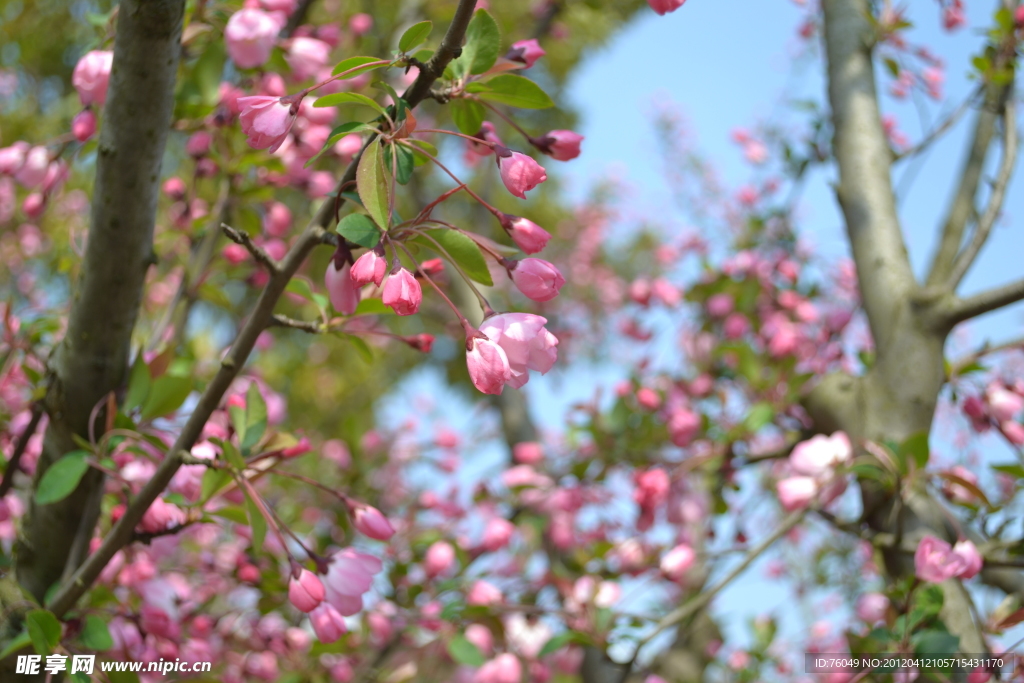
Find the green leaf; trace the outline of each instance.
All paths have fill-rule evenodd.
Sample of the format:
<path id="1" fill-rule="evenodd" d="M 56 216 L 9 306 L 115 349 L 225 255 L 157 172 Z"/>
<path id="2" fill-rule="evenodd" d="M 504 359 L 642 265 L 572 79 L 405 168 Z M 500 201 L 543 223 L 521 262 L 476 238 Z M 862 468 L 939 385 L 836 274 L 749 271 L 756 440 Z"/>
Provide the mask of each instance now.
<path id="1" fill-rule="evenodd" d="M 930 452 L 927 432 L 922 432 L 911 435 L 900 446 L 897 453 L 904 462 L 914 462 L 919 470 L 924 469 L 927 465 L 929 458 Z"/>
<path id="2" fill-rule="evenodd" d="M 556 635 L 547 641 L 537 656 L 542 657 L 549 655 L 571 643 L 585 645 L 589 645 L 593 642 L 591 638 L 585 634 L 577 631 L 566 631 Z"/>
<path id="3" fill-rule="evenodd" d="M 394 310 L 385 305 L 380 298 L 371 298 L 361 300 L 356 309 L 354 315 L 379 315 L 394 314 Z"/>
<path id="4" fill-rule="evenodd" d="M 382 156 L 382 152 L 379 139 L 375 139 L 365 150 L 360 160 L 356 174 L 357 190 L 363 204 L 378 226 L 384 230 L 389 229 L 390 197 L 390 185 Z"/>
<path id="5" fill-rule="evenodd" d="M 0 660 L 4 660 L 10 655 L 18 651 L 31 644 L 32 642 L 31 638 L 27 630 L 23 630 L 12 640 L 6 646 L 0 653 Z"/>
<path id="6" fill-rule="evenodd" d="M 313 290 L 308 280 L 301 278 L 293 278 L 286 286 L 285 290 L 290 293 L 294 294 L 311 302 L 315 301 Z"/>
<path id="7" fill-rule="evenodd" d="M 744 425 L 750 432 L 756 432 L 771 422 L 775 414 L 775 409 L 769 404 L 764 402 L 760 402 L 752 406 L 744 421 Z"/>
<path id="8" fill-rule="evenodd" d="M 1024 478 L 1024 466 L 1017 464 L 1008 464 L 1004 465 L 993 465 L 991 466 L 993 470 L 1019 478 Z"/>
<path id="9" fill-rule="evenodd" d="M 384 152 L 385 163 L 388 171 L 395 174 L 397 182 L 403 185 L 407 184 L 411 178 L 415 163 L 414 151 L 404 145 L 392 144 Z M 397 172 L 392 168 L 393 164 L 393 157 L 397 156 Z"/>
<path id="10" fill-rule="evenodd" d="M 403 34 L 399 41 L 399 50 L 402 52 L 407 52 L 413 48 L 425 42 L 428 38 L 432 29 L 432 21 L 422 21 L 408 28 Z"/>
<path id="11" fill-rule="evenodd" d="M 35 500 L 38 505 L 46 505 L 62 500 L 73 492 L 89 467 L 85 459 L 89 454 L 85 451 L 73 451 L 58 460 L 46 470 L 41 479 L 37 488 Z"/>
<path id="12" fill-rule="evenodd" d="M 261 549 L 267 532 L 267 522 L 256 504 L 252 499 L 248 491 L 245 491 L 246 507 L 249 519 L 249 523 L 252 530 L 252 546 L 254 551 L 258 553 Z"/>
<path id="13" fill-rule="evenodd" d="M 513 74 L 501 74 L 486 82 L 487 90 L 477 93 L 480 98 L 503 104 L 520 108 L 539 109 L 553 107 L 554 103 L 548 95 L 533 81 L 524 77 Z"/>
<path id="14" fill-rule="evenodd" d="M 128 412 L 143 404 L 150 390 L 151 380 L 149 369 L 140 353 L 133 364 L 130 373 L 128 386 L 123 406 L 123 411 Z"/>
<path id="15" fill-rule="evenodd" d="M 36 653 L 45 656 L 50 654 L 53 648 L 59 643 L 62 629 L 60 623 L 52 613 L 44 609 L 36 609 L 28 612 L 25 618 L 26 628 Z"/>
<path id="16" fill-rule="evenodd" d="M 476 135 L 480 130 L 485 117 L 485 111 L 483 105 L 475 101 L 463 99 L 453 99 L 449 104 L 450 113 L 453 121 L 461 133 L 468 135 Z"/>
<path id="17" fill-rule="evenodd" d="M 223 453 L 227 462 L 236 469 L 240 471 L 244 470 L 247 466 L 246 462 L 237 448 L 232 443 L 224 441 L 221 445 Z"/>
<path id="18" fill-rule="evenodd" d="M 192 378 L 167 375 L 163 375 L 154 381 L 143 407 L 141 415 L 142 420 L 150 420 L 170 414 L 179 408 L 184 402 L 192 391 Z"/>
<path id="19" fill-rule="evenodd" d="M 342 138 L 350 134 L 371 130 L 373 127 L 365 122 L 348 122 L 334 128 L 322 147 L 318 152 L 305 163 L 304 168 L 308 168 L 322 155 L 329 150 Z"/>
<path id="20" fill-rule="evenodd" d="M 460 664 L 469 666 L 478 667 L 484 664 L 486 660 L 484 656 L 476 645 L 469 641 L 464 635 L 460 633 L 453 637 L 448 643 L 447 648 L 449 653 L 453 660 Z"/>
<path id="21" fill-rule="evenodd" d="M 262 437 L 267 427 L 267 406 L 256 382 L 252 382 L 248 389 L 246 399 L 245 433 L 240 442 L 241 449 L 247 452 L 257 444 Z"/>
<path id="22" fill-rule="evenodd" d="M 425 231 L 434 241 L 419 237 L 415 241 L 435 251 L 439 251 L 435 241 L 447 252 L 446 256 L 456 265 L 471 279 L 487 286 L 494 286 L 484 257 L 477 243 L 463 233 L 448 229 L 433 229 Z"/>
<path id="23" fill-rule="evenodd" d="M 438 152 L 437 148 L 430 143 L 422 140 L 414 139 L 410 138 L 405 140 L 406 145 L 412 145 L 409 148 L 415 156 L 415 165 L 418 166 L 431 162 L 429 156 L 437 158 Z"/>
<path id="24" fill-rule="evenodd" d="M 944 630 L 928 629 L 914 634 L 910 639 L 916 653 L 932 655 L 951 655 L 957 652 L 959 644 L 959 637 Z"/>
<path id="25" fill-rule="evenodd" d="M 210 512 L 209 514 L 223 518 L 238 524 L 244 525 L 248 523 L 248 516 L 245 510 L 238 506 L 227 506 Z"/>
<path id="26" fill-rule="evenodd" d="M 340 220 L 336 228 L 337 232 L 347 240 L 354 243 L 367 248 L 374 248 L 381 240 L 381 231 L 371 219 L 363 214 L 349 214 Z"/>
<path id="27" fill-rule="evenodd" d="M 84 620 L 82 631 L 80 638 L 85 647 L 91 650 L 100 651 L 105 651 L 111 649 L 114 644 L 106 622 L 100 617 L 96 615 L 87 615 Z"/>
<path id="28" fill-rule="evenodd" d="M 466 42 L 459 58 L 452 63 L 452 67 L 459 76 L 463 77 L 469 74 L 482 74 L 493 66 L 499 56 L 501 43 L 499 29 L 493 17 L 484 9 L 478 9 L 475 13 L 467 28 L 466 35 Z"/>
<path id="29" fill-rule="evenodd" d="M 208 468 L 202 477 L 200 501 L 205 501 L 209 500 L 227 484 L 231 481 L 230 474 L 222 469 Z"/>
<path id="30" fill-rule="evenodd" d="M 348 92 L 342 92 L 326 95 L 316 100 L 313 106 L 319 108 L 337 106 L 344 104 L 361 104 L 370 107 L 376 111 L 381 115 L 385 115 L 385 109 L 375 101 L 367 96 L 356 93 Z"/>
<path id="31" fill-rule="evenodd" d="M 382 61 L 378 57 L 358 56 L 354 56 L 341 61 L 336 66 L 332 72 L 332 75 L 336 76 L 346 71 L 356 69 L 339 80 L 345 80 L 352 78 L 368 71 L 380 68 L 387 65 L 368 66 L 362 69 L 356 68 L 374 62 Z"/>
<path id="32" fill-rule="evenodd" d="M 217 104 L 220 98 L 219 88 L 222 81 L 222 75 L 226 57 L 224 45 L 221 41 L 211 40 L 195 65 L 193 73 L 203 104 L 207 106 L 213 106 Z"/>

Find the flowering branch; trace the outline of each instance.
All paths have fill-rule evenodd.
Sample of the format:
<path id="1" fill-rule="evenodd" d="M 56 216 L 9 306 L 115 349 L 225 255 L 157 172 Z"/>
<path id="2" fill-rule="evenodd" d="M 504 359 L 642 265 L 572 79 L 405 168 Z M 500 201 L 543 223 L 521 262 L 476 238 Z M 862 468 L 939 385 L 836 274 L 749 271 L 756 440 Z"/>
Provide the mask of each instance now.
<path id="1" fill-rule="evenodd" d="M 254 243 L 248 234 L 231 227 L 226 224 L 222 223 L 221 227 L 226 236 L 234 242 L 246 248 L 257 262 L 261 264 L 273 273 L 278 273 L 281 268 L 280 264 L 274 259 L 263 249 Z"/>

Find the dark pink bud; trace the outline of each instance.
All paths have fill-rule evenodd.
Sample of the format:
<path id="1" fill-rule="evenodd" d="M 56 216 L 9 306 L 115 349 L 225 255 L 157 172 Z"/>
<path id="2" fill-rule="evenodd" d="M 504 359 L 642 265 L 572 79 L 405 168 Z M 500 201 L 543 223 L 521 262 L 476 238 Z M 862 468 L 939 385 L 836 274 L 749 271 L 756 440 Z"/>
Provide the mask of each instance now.
<path id="1" fill-rule="evenodd" d="M 524 64 L 524 69 L 531 68 L 535 62 L 546 54 L 545 50 L 541 47 L 536 39 L 531 39 L 514 42 L 505 56 L 506 59 Z"/>
<path id="2" fill-rule="evenodd" d="M 546 170 L 530 157 L 519 152 L 514 152 L 504 147 L 495 147 L 497 161 L 502 180 L 509 192 L 515 196 L 525 199 L 525 192 L 533 189 L 547 179 Z"/>
<path id="3" fill-rule="evenodd" d="M 187 189 L 184 181 L 180 178 L 175 176 L 167 179 L 162 186 L 163 192 L 170 198 L 176 200 L 180 200 L 185 197 Z"/>
<path id="4" fill-rule="evenodd" d="M 417 335 L 403 338 L 404 342 L 414 349 L 426 353 L 430 353 L 435 339 L 433 335 L 425 333 L 421 333 Z"/>
<path id="5" fill-rule="evenodd" d="M 533 258 L 519 260 L 510 273 L 513 281 L 519 290 L 534 301 L 543 302 L 551 300 L 557 296 L 561 288 L 565 283 L 565 279 L 554 265 L 541 259 Z"/>
<path id="6" fill-rule="evenodd" d="M 685 2 L 685 0 L 648 0 L 648 4 L 657 14 L 662 15 L 672 12 L 681 7 Z"/>
<path id="7" fill-rule="evenodd" d="M 494 125 L 488 121 L 484 121 L 479 132 L 474 137 L 487 142 L 499 145 L 503 145 L 495 130 Z M 490 154 L 494 151 L 491 145 L 470 141 L 468 143 L 470 152 L 479 156 L 486 156 Z"/>
<path id="8" fill-rule="evenodd" d="M 73 119 L 71 125 L 72 133 L 77 141 L 84 143 L 94 135 L 96 130 L 96 117 L 91 109 L 85 109 L 77 114 Z"/>
<path id="9" fill-rule="evenodd" d="M 552 130 L 543 137 L 533 140 L 533 144 L 543 152 L 560 161 L 568 161 L 579 156 L 581 144 L 584 137 L 570 130 Z"/>
<path id="10" fill-rule="evenodd" d="M 366 505 L 358 505 L 353 512 L 353 523 L 356 529 L 368 537 L 383 541 L 387 541 L 395 534 L 395 530 L 387 518 L 376 508 Z"/>
<path id="11" fill-rule="evenodd" d="M 399 315 L 413 315 L 418 311 L 422 298 L 422 290 L 420 284 L 410 272 L 403 267 L 400 267 L 389 275 L 384 286 L 382 298 L 383 303 L 391 308 Z"/>
<path id="12" fill-rule="evenodd" d="M 198 131 L 188 138 L 186 145 L 186 152 L 191 156 L 195 158 L 205 156 L 209 151 L 212 141 L 212 137 L 210 133 L 206 131 Z"/>
<path id="13" fill-rule="evenodd" d="M 301 612 L 308 613 L 315 609 L 324 600 L 325 592 L 323 584 L 315 574 L 306 569 L 301 569 L 298 576 L 292 576 L 289 582 L 288 596 L 291 603 Z"/>
<path id="14" fill-rule="evenodd" d="M 502 217 L 502 225 L 518 247 L 528 254 L 534 254 L 543 250 L 551 237 L 548 232 L 536 224 L 524 218 L 511 216 L 505 213 Z"/>
<path id="15" fill-rule="evenodd" d="M 357 259 L 352 267 L 351 274 L 353 281 L 357 286 L 363 286 L 372 282 L 379 287 L 382 283 L 387 271 L 387 262 L 385 258 L 374 250 L 369 250 Z"/>
<path id="16" fill-rule="evenodd" d="M 42 215 L 45 209 L 45 200 L 43 194 L 37 192 L 33 192 L 25 197 L 21 207 L 24 214 L 31 219 L 35 219 Z"/>

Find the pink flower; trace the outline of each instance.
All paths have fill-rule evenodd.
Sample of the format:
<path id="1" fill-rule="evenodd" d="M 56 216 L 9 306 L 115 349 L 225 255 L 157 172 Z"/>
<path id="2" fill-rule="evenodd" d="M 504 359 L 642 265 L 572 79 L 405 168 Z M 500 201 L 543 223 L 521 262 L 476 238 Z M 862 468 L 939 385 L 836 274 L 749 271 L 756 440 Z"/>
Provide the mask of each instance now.
<path id="1" fill-rule="evenodd" d="M 533 144 L 544 153 L 559 161 L 569 161 L 579 156 L 581 152 L 580 146 L 584 137 L 570 130 L 553 130 L 540 138 L 532 140 Z"/>
<path id="2" fill-rule="evenodd" d="M 467 604 L 483 606 L 501 604 L 503 597 L 501 590 L 487 581 L 479 580 L 474 582 L 469 591 L 466 598 Z"/>
<path id="3" fill-rule="evenodd" d="M 525 192 L 530 191 L 547 179 L 545 169 L 530 157 L 519 152 L 515 152 L 500 146 L 495 148 L 497 162 L 502 180 L 509 192 L 519 198 L 525 199 Z"/>
<path id="4" fill-rule="evenodd" d="M 318 639 L 325 644 L 334 642 L 347 632 L 344 617 L 329 602 L 321 602 L 309 615 L 311 625 Z"/>
<path id="5" fill-rule="evenodd" d="M 228 54 L 238 67 L 243 68 L 259 67 L 267 62 L 276 41 L 281 26 L 274 16 L 257 8 L 243 8 L 231 16 L 225 28 L 225 38 Z"/>
<path id="6" fill-rule="evenodd" d="M 270 204 L 263 219 L 263 229 L 270 235 L 276 237 L 284 237 L 290 229 L 292 221 L 292 215 L 287 205 L 281 202 L 274 201 Z"/>
<path id="7" fill-rule="evenodd" d="M 959 575 L 969 569 L 967 556 L 954 552 L 950 545 L 944 541 L 931 535 L 926 535 L 920 542 L 914 556 L 916 576 L 925 582 L 939 583 Z"/>
<path id="8" fill-rule="evenodd" d="M 349 21 L 349 27 L 354 35 L 359 36 L 366 34 L 373 28 L 373 18 L 369 14 L 359 13 L 352 16 Z"/>
<path id="9" fill-rule="evenodd" d="M 647 387 L 641 387 L 636 393 L 636 398 L 638 403 L 642 408 L 653 411 L 658 409 L 661 404 L 661 396 L 654 390 Z"/>
<path id="10" fill-rule="evenodd" d="M 506 214 L 502 214 L 501 222 L 503 227 L 518 247 L 527 254 L 534 254 L 543 250 L 551 237 L 550 233 L 531 221 L 521 217 L 516 217 Z"/>
<path id="11" fill-rule="evenodd" d="M 805 507 L 815 498 L 819 490 L 819 484 L 814 478 L 806 476 L 794 476 L 780 480 L 777 484 L 777 490 L 781 504 L 788 512 Z"/>
<path id="12" fill-rule="evenodd" d="M 848 462 L 852 457 L 852 447 L 848 438 L 844 432 L 837 432 L 830 436 L 818 435 L 795 446 L 789 458 L 790 464 L 795 472 L 799 474 L 814 477 L 828 477 L 837 466 Z"/>
<path id="13" fill-rule="evenodd" d="M 997 384 L 993 384 L 986 389 L 985 400 L 989 407 L 989 411 L 998 423 L 1013 419 L 1024 407 L 1024 397 Z"/>
<path id="14" fill-rule="evenodd" d="M 249 96 L 240 98 L 238 102 L 242 109 L 240 116 L 240 124 L 247 137 L 247 142 L 253 149 L 262 149 L 269 148 L 270 153 L 276 152 L 284 142 L 297 116 L 298 102 L 289 102 L 284 98 L 269 96 Z"/>
<path id="15" fill-rule="evenodd" d="M 393 309 L 396 314 L 404 316 L 416 314 L 422 300 L 422 290 L 420 284 L 410 272 L 403 267 L 400 267 L 396 270 L 392 271 L 384 285 L 382 299 L 383 303 Z"/>
<path id="16" fill-rule="evenodd" d="M 963 579 L 969 579 L 974 577 L 981 571 L 984 560 L 977 548 L 970 540 L 960 540 L 952 547 L 952 552 L 964 561 L 964 569 L 957 575 Z"/>
<path id="17" fill-rule="evenodd" d="M 523 313 L 505 313 L 488 318 L 480 327 L 480 331 L 499 346 L 506 358 L 512 376 L 506 381 L 515 388 L 519 388 L 527 383 L 529 369 L 545 374 L 550 370 L 557 358 L 557 349 L 558 339 L 544 327 L 547 321 L 544 317 Z"/>
<path id="18" fill-rule="evenodd" d="M 387 518 L 376 508 L 366 505 L 359 505 L 353 513 L 353 523 L 356 529 L 368 537 L 383 541 L 387 541 L 395 534 L 395 530 Z"/>
<path id="19" fill-rule="evenodd" d="M 475 387 L 483 393 L 497 395 L 501 393 L 505 383 L 509 382 L 512 376 L 507 355 L 500 345 L 488 338 L 470 337 L 467 341 L 467 365 L 470 377 Z"/>
<path id="20" fill-rule="evenodd" d="M 519 463 L 531 465 L 539 463 L 543 460 L 543 449 L 540 443 L 536 442 L 522 442 L 514 445 L 513 449 L 513 459 Z"/>
<path id="21" fill-rule="evenodd" d="M 369 250 L 358 258 L 353 265 L 351 271 L 351 277 L 356 286 L 363 286 L 371 282 L 380 287 L 387 271 L 387 260 L 381 255 L 374 250 Z"/>
<path id="22" fill-rule="evenodd" d="M 1009 420 L 1002 422 L 999 426 L 1000 430 L 1005 438 L 1012 444 L 1017 445 L 1024 445 L 1024 426 L 1020 423 Z"/>
<path id="23" fill-rule="evenodd" d="M 541 47 L 536 39 L 530 39 L 514 42 L 505 56 L 506 59 L 524 64 L 524 69 L 528 69 L 532 67 L 536 61 L 546 54 L 545 50 Z"/>
<path id="24" fill-rule="evenodd" d="M 733 313 L 726 318 L 723 324 L 723 334 L 728 339 L 737 339 L 744 336 L 750 329 L 750 324 L 748 319 L 742 313 Z"/>
<path id="25" fill-rule="evenodd" d="M 964 12 L 962 0 L 951 0 L 951 2 L 943 8 L 942 16 L 944 29 L 951 32 L 965 25 L 966 19 Z"/>
<path id="26" fill-rule="evenodd" d="M 684 448 L 690 444 L 700 429 L 701 425 L 701 420 L 699 415 L 688 409 L 684 408 L 677 408 L 670 413 L 668 423 L 669 436 L 673 444 L 679 447 Z"/>
<path id="27" fill-rule="evenodd" d="M 49 153 L 44 146 L 35 146 L 28 150 L 21 165 L 14 173 L 15 180 L 26 188 L 34 188 L 40 185 L 45 179 L 50 163 Z"/>
<path id="28" fill-rule="evenodd" d="M 156 498 L 145 513 L 137 528 L 144 533 L 158 533 L 182 524 L 186 521 L 185 512 L 173 504 L 165 502 L 163 498 Z"/>
<path id="29" fill-rule="evenodd" d="M 84 142 L 91 138 L 95 133 L 96 129 L 96 117 L 91 109 L 85 109 L 77 114 L 72 120 L 71 125 L 72 134 L 78 142 Z"/>
<path id="30" fill-rule="evenodd" d="M 352 280 L 350 273 L 350 265 L 346 260 L 339 271 L 337 268 L 336 259 L 332 259 L 328 265 L 325 274 L 325 284 L 332 306 L 339 312 L 345 315 L 350 315 L 354 313 L 360 300 L 360 295 Z"/>
<path id="31" fill-rule="evenodd" d="M 455 551 L 452 545 L 444 541 L 435 541 L 428 549 L 425 555 L 423 567 L 429 577 L 436 577 L 448 571 L 455 564 Z"/>
<path id="32" fill-rule="evenodd" d="M 180 636 L 180 626 L 165 610 L 147 603 L 142 605 L 140 612 L 141 619 L 140 624 L 141 628 L 146 632 L 155 636 L 175 640 Z"/>
<path id="33" fill-rule="evenodd" d="M 657 14 L 662 15 L 675 11 L 685 3 L 685 0 L 648 0 L 649 5 Z"/>
<path id="34" fill-rule="evenodd" d="M 494 125 L 489 121 L 484 121 L 481 125 L 480 129 L 473 137 L 477 139 L 498 145 L 504 145 L 497 134 Z M 484 144 L 475 140 L 467 140 L 468 151 L 477 156 L 485 157 L 491 154 L 494 150 L 492 146 L 488 144 Z"/>
<path id="35" fill-rule="evenodd" d="M 565 283 L 565 279 L 554 265 L 544 260 L 535 258 L 526 258 L 514 263 L 510 272 L 513 281 L 519 290 L 532 300 L 539 302 L 545 302 L 555 298 Z"/>
<path id="36" fill-rule="evenodd" d="M 298 37 L 293 39 L 288 49 L 286 60 L 296 78 L 302 80 L 313 77 L 328 63 L 330 54 L 330 46 L 322 40 L 308 37 Z"/>
<path id="37" fill-rule="evenodd" d="M 680 544 L 668 552 L 662 559 L 660 565 L 661 571 L 669 578 L 674 581 L 679 581 L 693 565 L 696 559 L 696 552 L 688 545 L 684 544 Z"/>
<path id="38" fill-rule="evenodd" d="M 516 528 L 514 524 L 500 517 L 493 517 L 486 524 L 481 543 L 481 547 L 488 552 L 493 552 L 504 548 L 509 542 Z"/>
<path id="39" fill-rule="evenodd" d="M 346 548 L 333 554 L 328 561 L 328 569 L 323 578 L 325 589 L 325 599 L 344 616 L 354 614 L 361 609 L 361 596 L 372 588 L 373 575 L 382 570 L 382 563 L 377 557 Z"/>
<path id="40" fill-rule="evenodd" d="M 949 481 L 944 481 L 943 486 L 943 491 L 945 495 L 955 502 L 962 503 L 976 503 L 977 499 L 975 495 L 971 490 L 960 484 Z M 974 486 L 978 486 L 978 478 L 974 473 L 962 466 L 958 465 L 949 468 L 948 473 L 953 475 Z"/>
<path id="41" fill-rule="evenodd" d="M 302 568 L 298 577 L 292 576 L 289 582 L 288 597 L 293 606 L 305 613 L 311 612 L 324 600 L 325 590 L 321 581 L 312 571 Z"/>
<path id="42" fill-rule="evenodd" d="M 25 162 L 26 154 L 30 147 L 28 143 L 20 141 L 8 147 L 0 148 L 0 174 L 4 174 L 13 175 L 22 165 Z"/>
<path id="43" fill-rule="evenodd" d="M 874 625 L 884 619 L 890 603 L 888 599 L 885 595 L 878 593 L 868 593 L 862 595 L 858 600 L 856 606 L 856 613 L 859 618 L 870 625 Z"/>
<path id="44" fill-rule="evenodd" d="M 490 654 L 493 650 L 493 636 L 489 628 L 481 624 L 475 623 L 468 626 L 465 631 L 465 637 L 479 649 L 485 656 Z"/>
<path id="45" fill-rule="evenodd" d="M 105 102 L 108 89 L 113 57 L 113 51 L 90 51 L 81 58 L 76 65 L 72 75 L 72 85 L 77 90 L 82 105 L 87 107 L 93 104 L 101 107 Z"/>
<path id="46" fill-rule="evenodd" d="M 731 295 L 724 293 L 719 293 L 709 297 L 706 304 L 706 308 L 710 316 L 717 318 L 722 318 L 732 313 L 734 306 L 734 300 Z"/>
<path id="47" fill-rule="evenodd" d="M 473 679 L 473 683 L 520 683 L 522 678 L 522 667 L 517 657 L 509 653 L 503 653 L 483 664 L 477 671 Z"/>

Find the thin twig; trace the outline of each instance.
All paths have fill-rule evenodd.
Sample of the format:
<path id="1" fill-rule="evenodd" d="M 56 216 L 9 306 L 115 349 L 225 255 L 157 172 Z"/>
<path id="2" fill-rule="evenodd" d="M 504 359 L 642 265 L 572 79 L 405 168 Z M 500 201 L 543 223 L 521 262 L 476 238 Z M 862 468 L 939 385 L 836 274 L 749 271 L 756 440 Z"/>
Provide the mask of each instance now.
<path id="1" fill-rule="evenodd" d="M 0 498 L 4 497 L 13 485 L 13 479 L 20 466 L 20 460 L 26 450 L 29 441 L 34 434 L 43 415 L 43 407 L 41 403 L 37 402 L 33 404 L 30 421 L 22 432 L 7 463 L 0 485 Z"/>
<path id="2" fill-rule="evenodd" d="M 322 324 L 318 321 L 306 321 L 296 320 L 280 314 L 275 314 L 271 320 L 270 327 L 280 327 L 296 329 L 313 334 L 318 334 L 324 331 Z"/>
<path id="3" fill-rule="evenodd" d="M 257 262 L 258 262 L 268 269 L 272 273 L 279 273 L 281 269 L 281 265 L 274 259 L 262 248 L 255 244 L 247 233 L 238 230 L 221 222 L 221 228 L 227 237 L 236 243 L 246 248 Z"/>

